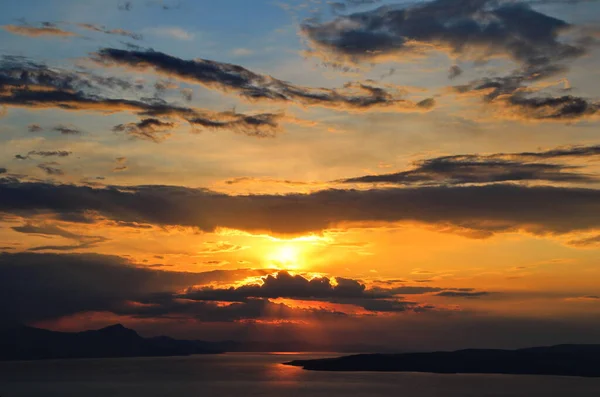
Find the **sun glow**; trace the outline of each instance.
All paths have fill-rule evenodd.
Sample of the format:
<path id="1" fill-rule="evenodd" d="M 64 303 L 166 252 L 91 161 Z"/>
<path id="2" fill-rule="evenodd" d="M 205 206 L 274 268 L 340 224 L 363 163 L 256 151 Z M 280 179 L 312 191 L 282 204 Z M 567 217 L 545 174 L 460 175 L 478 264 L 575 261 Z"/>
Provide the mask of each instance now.
<path id="1" fill-rule="evenodd" d="M 299 247 L 295 245 L 290 244 L 286 244 L 277 248 L 271 252 L 267 256 L 267 260 L 269 264 L 281 269 L 292 270 L 301 268 L 301 252 Z"/>

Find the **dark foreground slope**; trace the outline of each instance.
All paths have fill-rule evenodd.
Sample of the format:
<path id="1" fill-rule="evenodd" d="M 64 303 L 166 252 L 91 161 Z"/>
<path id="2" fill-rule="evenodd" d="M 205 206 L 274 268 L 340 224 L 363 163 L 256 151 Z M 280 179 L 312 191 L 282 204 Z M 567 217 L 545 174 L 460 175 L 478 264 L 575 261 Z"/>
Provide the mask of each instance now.
<path id="1" fill-rule="evenodd" d="M 197 341 L 176 340 L 168 337 L 143 338 L 134 331 L 118 324 L 101 329 L 74 333 L 59 332 L 24 326 L 0 330 L 0 360 L 25 360 L 48 359 L 77 358 L 139 357 L 150 356 L 174 356 L 196 354 L 211 354 L 220 352 L 205 342 Z"/>
<path id="2" fill-rule="evenodd" d="M 330 359 L 302 360 L 293 361 L 285 364 L 302 367 L 308 370 L 335 371 L 395 371 L 418 372 L 447 373 L 481 373 L 509 374 L 554 375 L 592 377 L 600 377 L 600 345 L 559 345 L 550 347 L 541 347 L 513 350 L 485 350 L 473 349 L 450 352 L 417 353 L 395 354 L 363 354 Z"/>

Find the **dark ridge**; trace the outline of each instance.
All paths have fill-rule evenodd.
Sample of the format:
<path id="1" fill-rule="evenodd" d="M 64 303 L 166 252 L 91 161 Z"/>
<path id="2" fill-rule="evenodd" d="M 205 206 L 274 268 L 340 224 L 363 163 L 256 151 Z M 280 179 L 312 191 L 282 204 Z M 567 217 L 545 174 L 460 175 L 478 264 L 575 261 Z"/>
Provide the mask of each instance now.
<path id="1" fill-rule="evenodd" d="M 209 342 L 186 340 L 178 340 L 167 337 L 143 338 L 136 331 L 126 328 L 121 323 L 100 329 L 73 333 L 59 332 L 24 326 L 14 327 L 0 330 L 0 360 L 29 360 L 83 358 L 136 357 L 165 356 L 184 356 L 194 354 L 212 354 L 223 353 L 218 347 Z"/>

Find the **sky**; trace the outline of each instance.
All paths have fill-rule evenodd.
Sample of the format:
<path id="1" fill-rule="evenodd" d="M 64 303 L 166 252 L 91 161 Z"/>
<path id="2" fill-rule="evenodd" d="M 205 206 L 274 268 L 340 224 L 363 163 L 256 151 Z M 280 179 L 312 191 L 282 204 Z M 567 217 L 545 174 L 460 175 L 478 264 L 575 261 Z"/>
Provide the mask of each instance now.
<path id="1" fill-rule="evenodd" d="M 161 0 L 25 0 L 0 6 L 0 278 L 0 325 L 22 324 L 64 331 L 77 331 L 121 323 L 147 336 L 166 334 L 179 338 L 282 342 L 300 340 L 327 346 L 380 346 L 400 350 L 533 346 L 563 343 L 600 343 L 600 173 L 600 3 L 593 0 L 436 0 L 432 1 L 344 0 Z"/>

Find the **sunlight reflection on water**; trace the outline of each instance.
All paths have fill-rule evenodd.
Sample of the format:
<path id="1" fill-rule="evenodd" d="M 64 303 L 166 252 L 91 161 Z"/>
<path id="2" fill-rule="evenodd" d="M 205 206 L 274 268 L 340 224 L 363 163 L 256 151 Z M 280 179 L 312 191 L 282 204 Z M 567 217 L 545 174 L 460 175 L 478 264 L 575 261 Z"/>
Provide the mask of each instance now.
<path id="1" fill-rule="evenodd" d="M 363 397 L 380 396 L 425 397 L 594 397 L 600 396 L 600 379 L 530 376 L 484 375 L 446 375 L 419 373 L 315 372 L 281 364 L 293 360 L 335 356 L 339 354 L 265 354 L 245 353 L 182 357 L 114 359 L 69 360 L 0 363 L 0 396 L 5 397 L 129 397 L 133 396 L 148 397 L 241 396 L 282 397 L 306 396 L 311 397 Z"/>

